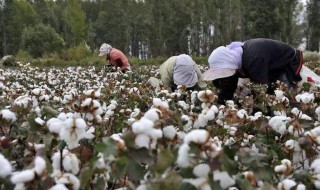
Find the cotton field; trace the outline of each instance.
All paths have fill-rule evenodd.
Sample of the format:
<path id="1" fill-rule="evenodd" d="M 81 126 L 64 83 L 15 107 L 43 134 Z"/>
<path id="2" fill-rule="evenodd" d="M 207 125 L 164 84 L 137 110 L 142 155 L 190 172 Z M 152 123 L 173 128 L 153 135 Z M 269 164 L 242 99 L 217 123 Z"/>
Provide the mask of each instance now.
<path id="1" fill-rule="evenodd" d="M 320 88 L 309 83 L 300 84 L 298 89 L 290 90 L 282 83 L 275 84 L 274 95 L 266 94 L 266 86 L 248 83 L 238 86 L 234 100 L 227 101 L 225 105 L 216 104 L 217 96 L 216 90 L 209 82 L 207 89 L 200 91 L 186 91 L 182 85 L 175 93 L 161 87 L 156 89 L 147 82 L 150 77 L 160 78 L 157 66 L 146 66 L 134 67 L 133 72 L 121 73 L 93 67 L 43 68 L 33 67 L 27 64 L 22 64 L 15 68 L 0 68 L 0 189 L 48 189 L 55 190 L 74 189 L 136 189 L 140 190 L 153 189 L 197 189 L 201 190 L 220 189 L 270 189 L 289 190 L 320 189 Z"/>

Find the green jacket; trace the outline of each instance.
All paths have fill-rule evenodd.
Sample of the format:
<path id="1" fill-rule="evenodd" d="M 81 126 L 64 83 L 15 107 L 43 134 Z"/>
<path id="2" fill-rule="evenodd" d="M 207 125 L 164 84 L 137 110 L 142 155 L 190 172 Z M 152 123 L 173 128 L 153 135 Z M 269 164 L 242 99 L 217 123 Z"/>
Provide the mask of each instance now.
<path id="1" fill-rule="evenodd" d="M 171 89 L 171 87 L 174 83 L 173 78 L 174 64 L 175 66 L 177 56 L 172 56 L 167 60 L 160 66 L 160 70 L 161 80 L 165 87 Z M 197 64 L 195 62 L 194 64 L 198 77 L 198 81 L 197 85 L 201 88 L 205 88 L 207 85 L 205 81 L 204 82 L 202 74 L 200 71 Z"/>

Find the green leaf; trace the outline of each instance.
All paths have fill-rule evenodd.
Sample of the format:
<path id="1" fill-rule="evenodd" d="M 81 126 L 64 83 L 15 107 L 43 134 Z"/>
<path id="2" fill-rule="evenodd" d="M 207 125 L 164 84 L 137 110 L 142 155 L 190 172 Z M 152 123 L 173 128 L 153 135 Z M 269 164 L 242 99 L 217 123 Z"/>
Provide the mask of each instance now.
<path id="1" fill-rule="evenodd" d="M 117 148 L 115 144 L 114 140 L 109 137 L 105 137 L 107 138 L 103 138 L 103 143 L 98 143 L 95 147 L 95 149 L 99 152 L 103 153 L 105 156 L 114 155 L 116 153 L 117 149 Z"/>
<path id="2" fill-rule="evenodd" d="M 34 132 L 38 132 L 44 127 L 35 121 L 36 117 L 36 115 L 32 114 L 31 113 L 28 119 L 28 122 L 30 126 L 30 131 L 36 133 Z"/>
<path id="3" fill-rule="evenodd" d="M 191 184 L 189 183 L 183 182 L 180 187 L 179 189 L 182 190 L 197 190 L 197 188 Z"/>
<path id="4" fill-rule="evenodd" d="M 155 169 L 158 173 L 162 173 L 163 172 L 174 163 L 175 159 L 175 158 L 172 152 L 166 149 L 164 149 L 160 151 L 157 157 L 157 161 L 154 167 L 155 167 Z"/>
<path id="5" fill-rule="evenodd" d="M 58 144 L 58 148 L 59 150 L 63 150 L 67 145 L 67 144 L 64 140 L 60 140 Z"/>
<path id="6" fill-rule="evenodd" d="M 100 190 L 104 190 L 105 188 L 105 182 L 104 178 L 100 177 L 100 179 L 99 177 L 94 187 L 95 189 Z"/>
<path id="7" fill-rule="evenodd" d="M 87 168 L 82 169 L 80 174 L 80 178 L 81 184 L 80 184 L 82 188 L 83 189 L 87 189 L 89 184 L 88 183 L 89 181 L 92 177 L 95 171 L 93 168 L 91 168 L 87 167 Z"/>
<path id="8" fill-rule="evenodd" d="M 50 133 L 49 133 L 45 135 L 43 139 L 45 147 L 46 152 L 47 151 L 51 150 L 52 145 L 53 135 Z"/>
<path id="9" fill-rule="evenodd" d="M 52 107 L 48 106 L 44 106 L 42 109 L 42 114 L 43 116 L 47 116 L 48 118 L 57 117 L 59 113 L 57 112 L 59 111 L 54 110 Z"/>
<path id="10" fill-rule="evenodd" d="M 151 155 L 149 150 L 143 147 L 143 148 L 136 149 L 132 148 L 128 148 L 128 154 L 129 158 L 131 158 L 135 160 L 137 162 L 146 163 L 144 164 L 149 164 L 153 162 L 153 160 L 152 155 Z"/>
<path id="11" fill-rule="evenodd" d="M 141 180 L 143 178 L 144 174 L 144 170 L 142 166 L 134 160 L 130 159 L 129 158 L 128 163 L 127 170 L 129 178 L 130 178 L 134 180 Z"/>

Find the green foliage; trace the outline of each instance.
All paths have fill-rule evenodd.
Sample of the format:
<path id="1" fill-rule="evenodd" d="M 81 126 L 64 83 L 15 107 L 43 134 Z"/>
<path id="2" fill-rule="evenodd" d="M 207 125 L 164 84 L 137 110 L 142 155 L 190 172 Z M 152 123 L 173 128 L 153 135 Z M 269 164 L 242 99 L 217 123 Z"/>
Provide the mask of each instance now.
<path id="1" fill-rule="evenodd" d="M 69 0 L 71 1 L 67 1 L 67 7 L 64 9 L 63 14 L 63 18 L 64 24 L 66 28 L 66 32 L 64 34 L 64 38 L 66 42 L 69 47 L 76 46 L 83 42 L 85 38 L 85 14 L 82 9 L 80 3 L 76 0 Z"/>
<path id="2" fill-rule="evenodd" d="M 40 57 L 46 53 L 55 52 L 59 52 L 62 50 L 64 42 L 62 38 L 60 36 L 51 26 L 45 25 L 40 23 L 34 27 L 28 27 L 24 29 L 22 36 L 22 48 L 32 55 L 34 57 Z"/>
<path id="3" fill-rule="evenodd" d="M 92 55 L 92 53 L 90 49 L 85 42 L 83 42 L 78 45 L 70 48 L 66 50 L 65 55 L 62 57 L 66 60 L 71 60 L 80 61 L 86 59 Z"/>

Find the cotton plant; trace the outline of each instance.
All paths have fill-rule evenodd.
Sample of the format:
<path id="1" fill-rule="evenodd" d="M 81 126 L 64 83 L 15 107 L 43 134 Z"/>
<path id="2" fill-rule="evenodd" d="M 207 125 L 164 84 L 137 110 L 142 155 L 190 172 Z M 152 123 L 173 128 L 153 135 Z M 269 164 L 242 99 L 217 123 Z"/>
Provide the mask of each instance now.
<path id="1" fill-rule="evenodd" d="M 220 144 L 213 140 L 210 136 L 209 132 L 205 130 L 201 129 L 194 129 L 186 134 L 184 137 L 182 145 L 180 145 L 178 152 L 178 156 L 176 161 L 178 166 L 182 168 L 185 168 L 194 166 L 199 163 L 198 162 L 195 154 L 190 152 L 191 147 L 191 144 L 197 145 L 200 149 L 198 153 L 201 158 L 206 159 L 212 159 L 219 155 L 221 148 Z"/>
<path id="2" fill-rule="evenodd" d="M 304 93 L 296 95 L 295 98 L 295 99 L 299 104 L 300 102 L 301 110 L 308 110 L 314 107 L 314 102 L 315 98 L 314 93 L 304 92 Z"/>
<path id="3" fill-rule="evenodd" d="M 304 137 L 305 136 L 309 138 L 310 138 L 311 142 L 314 144 L 316 145 L 314 146 L 319 146 L 320 144 L 320 127 L 316 127 L 304 133 Z"/>
<path id="4" fill-rule="evenodd" d="M 26 109 L 30 107 L 31 107 L 32 103 L 32 101 L 31 97 L 27 94 L 20 96 L 13 101 L 13 107 L 16 107 L 22 109 Z"/>
<path id="5" fill-rule="evenodd" d="M 65 170 L 65 172 L 69 172 L 75 175 L 76 175 L 79 173 L 80 169 L 80 162 L 77 156 L 66 149 L 64 149 L 63 148 L 62 153 L 58 152 L 56 152 L 51 156 L 53 172 L 51 175 L 52 177 L 56 177 L 61 176 L 61 175 Z"/>
<path id="6" fill-rule="evenodd" d="M 103 110 L 99 101 L 91 98 L 90 97 L 85 99 L 81 102 L 80 106 L 82 109 L 81 111 L 84 119 L 85 119 L 91 123 L 100 123 L 102 122 L 102 118 L 101 115 L 103 114 Z"/>
<path id="7" fill-rule="evenodd" d="M 38 181 L 36 178 L 37 176 L 40 177 L 43 175 L 46 170 L 46 162 L 42 157 L 38 156 L 36 156 L 33 162 L 33 167 L 29 169 L 27 169 L 20 171 L 13 172 L 10 178 L 11 183 L 14 184 L 16 189 L 25 188 L 25 184 L 33 182 L 33 183 L 37 183 Z"/>
<path id="8" fill-rule="evenodd" d="M 44 102 L 48 101 L 51 97 L 51 96 L 47 94 L 45 89 L 43 88 L 35 88 L 31 91 L 31 95 L 32 107 L 38 107 L 40 103 L 41 102 L 43 101 Z"/>
<path id="9" fill-rule="evenodd" d="M 307 158 L 306 151 L 302 149 L 299 143 L 299 142 L 296 141 L 292 139 L 285 141 L 285 149 L 286 151 L 291 153 L 292 155 L 292 161 L 295 170 L 304 169 L 309 169 L 309 161 Z"/>
<path id="10" fill-rule="evenodd" d="M 139 148 L 144 147 L 148 149 L 155 149 L 157 144 L 157 140 L 162 137 L 163 133 L 161 129 L 158 129 L 154 128 L 154 122 L 158 120 L 159 118 L 158 114 L 160 113 L 155 110 L 148 110 L 151 112 L 147 113 L 146 114 L 146 118 L 145 116 L 140 119 L 132 124 L 132 132 L 136 135 L 135 140 L 135 145 Z"/>
<path id="11" fill-rule="evenodd" d="M 300 184 L 296 182 L 292 179 L 284 179 L 284 180 L 278 183 L 277 188 L 279 190 L 293 190 L 291 189 L 300 190 L 306 190 L 306 186 L 305 185 L 300 183 Z"/>
<path id="12" fill-rule="evenodd" d="M 184 179 L 181 181 L 192 184 L 194 187 L 200 190 L 211 190 L 211 187 L 209 181 L 210 180 L 209 177 L 210 170 L 211 170 L 209 165 L 207 164 L 197 164 L 193 169 L 193 175 L 197 178 L 190 178 Z"/>
<path id="13" fill-rule="evenodd" d="M 291 121 L 291 118 L 290 117 L 282 116 L 275 116 L 271 118 L 268 123 L 271 128 L 282 135 L 286 133 L 287 131 L 287 123 Z"/>
<path id="14" fill-rule="evenodd" d="M 8 109 L 4 109 L 0 111 L 0 122 L 1 120 L 7 124 L 10 124 L 8 125 L 12 124 L 17 121 L 18 117 L 17 119 L 17 114 Z"/>
<path id="15" fill-rule="evenodd" d="M 66 120 L 65 120 L 63 125 L 59 132 L 59 135 L 60 139 L 65 141 L 66 142 L 69 149 L 73 149 L 79 146 L 79 141 L 82 139 L 90 139 L 94 138 L 93 132 L 94 132 L 93 128 L 88 128 L 90 129 L 86 131 L 87 125 L 85 121 L 81 118 L 70 118 Z"/>
<path id="16" fill-rule="evenodd" d="M 116 108 L 118 107 L 118 105 L 117 101 L 113 100 L 112 100 L 108 106 L 106 108 L 105 115 L 103 119 L 105 120 L 109 120 L 110 118 L 114 116 Z"/>
<path id="17" fill-rule="evenodd" d="M 281 159 L 281 164 L 277 165 L 274 167 L 274 171 L 279 174 L 281 174 L 285 176 L 291 175 L 293 173 L 294 169 L 293 165 L 291 161 L 287 159 L 283 159 L 282 161 Z"/>
<path id="18" fill-rule="evenodd" d="M 205 90 L 203 91 L 199 91 L 197 95 L 197 97 L 202 103 L 201 105 L 202 109 L 208 108 L 217 98 L 217 96 L 210 90 Z"/>
<path id="19" fill-rule="evenodd" d="M 249 135 L 245 133 L 243 136 L 242 143 L 241 141 L 241 146 L 251 146 L 251 142 L 250 141 L 255 137 L 253 135 Z"/>

